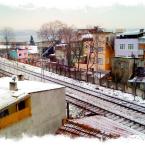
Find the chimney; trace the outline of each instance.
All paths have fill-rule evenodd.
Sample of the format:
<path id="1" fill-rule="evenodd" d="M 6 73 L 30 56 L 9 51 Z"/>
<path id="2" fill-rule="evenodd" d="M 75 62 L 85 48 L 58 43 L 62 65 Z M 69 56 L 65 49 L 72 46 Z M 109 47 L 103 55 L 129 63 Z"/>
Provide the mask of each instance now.
<path id="1" fill-rule="evenodd" d="M 144 31 L 144 29 L 140 29 L 140 33 L 143 33 Z"/>
<path id="2" fill-rule="evenodd" d="M 10 82 L 9 85 L 9 89 L 13 91 L 17 91 L 18 90 L 17 87 L 17 82 Z"/>
<path id="3" fill-rule="evenodd" d="M 24 79 L 24 75 L 21 74 L 16 77 L 18 77 L 18 81 L 23 81 Z"/>

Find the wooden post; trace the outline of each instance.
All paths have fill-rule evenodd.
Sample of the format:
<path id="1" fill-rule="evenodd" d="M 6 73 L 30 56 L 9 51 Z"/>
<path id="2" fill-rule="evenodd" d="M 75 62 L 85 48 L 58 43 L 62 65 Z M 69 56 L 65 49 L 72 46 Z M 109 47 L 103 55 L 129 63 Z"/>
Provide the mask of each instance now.
<path id="1" fill-rule="evenodd" d="M 64 73 L 66 77 L 66 68 L 68 67 L 64 66 L 65 72 Z"/>
<path id="2" fill-rule="evenodd" d="M 74 70 L 75 80 L 76 78 L 76 68 L 75 66 Z"/>
<path id="3" fill-rule="evenodd" d="M 94 72 L 94 68 L 92 68 L 92 83 L 95 84 Z"/>
<path id="4" fill-rule="evenodd" d="M 81 73 L 81 69 L 80 67 L 79 73 L 80 77 L 79 79 L 81 82 L 82 78 Z"/>
<path id="5" fill-rule="evenodd" d="M 70 72 L 70 66 L 68 70 L 69 72 L 69 79 L 71 77 Z"/>

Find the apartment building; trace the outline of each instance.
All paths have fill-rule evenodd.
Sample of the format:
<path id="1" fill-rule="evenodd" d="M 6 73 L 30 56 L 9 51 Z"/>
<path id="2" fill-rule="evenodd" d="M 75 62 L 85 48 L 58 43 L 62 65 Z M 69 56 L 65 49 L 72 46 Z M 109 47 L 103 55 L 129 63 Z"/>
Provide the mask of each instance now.
<path id="1" fill-rule="evenodd" d="M 107 32 L 99 31 L 100 32 L 94 31 L 90 31 L 89 33 L 85 34 L 82 35 L 83 47 L 83 58 L 84 62 L 80 64 L 80 67 L 85 69 L 90 68 L 94 68 L 95 71 L 104 72 L 110 70 L 111 70 L 111 59 L 114 55 L 113 42 L 113 34 L 111 32 Z"/>
<path id="2" fill-rule="evenodd" d="M 114 80 L 118 81 L 119 82 L 127 83 L 129 79 L 135 76 L 135 69 L 138 67 L 144 67 L 145 65 L 144 52 L 145 44 L 145 40 L 144 35 L 145 33 L 143 29 L 140 29 L 140 30 L 121 33 L 116 36 L 114 45 L 115 47 L 115 56 L 112 60 L 112 73 Z"/>
<path id="3" fill-rule="evenodd" d="M 115 57 L 132 57 L 133 54 L 136 58 L 144 57 L 142 56 L 144 56 L 144 52 L 142 48 L 142 46 L 144 42 L 144 35 L 145 33 L 142 29 L 138 31 L 126 32 L 119 34 L 117 36 L 115 40 Z"/>

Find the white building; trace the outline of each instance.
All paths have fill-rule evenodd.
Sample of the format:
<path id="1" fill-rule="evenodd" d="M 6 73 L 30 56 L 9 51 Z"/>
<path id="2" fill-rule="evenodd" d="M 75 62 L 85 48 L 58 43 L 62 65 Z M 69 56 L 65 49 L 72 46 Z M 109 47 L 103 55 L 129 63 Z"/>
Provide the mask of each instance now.
<path id="1" fill-rule="evenodd" d="M 140 58 L 138 57 L 145 55 L 142 53 L 145 53 L 141 50 L 140 50 L 139 46 L 140 38 L 145 35 L 143 34 L 145 33 L 142 29 L 139 31 L 125 32 L 117 35 L 116 39 L 115 40 L 115 57 L 132 57 L 133 54 L 136 58 Z"/>
<path id="2" fill-rule="evenodd" d="M 62 119 L 64 119 L 66 115 L 65 114 L 65 88 L 59 85 L 32 81 L 25 80 L 19 81 L 12 81 L 12 78 L 6 77 L 2 78 L 0 78 L 0 136 L 9 137 L 15 137 L 19 136 L 23 133 L 30 135 L 34 135 L 41 136 L 45 134 L 51 133 L 54 134 L 58 128 L 62 125 Z M 11 81 L 11 86 L 10 84 Z"/>

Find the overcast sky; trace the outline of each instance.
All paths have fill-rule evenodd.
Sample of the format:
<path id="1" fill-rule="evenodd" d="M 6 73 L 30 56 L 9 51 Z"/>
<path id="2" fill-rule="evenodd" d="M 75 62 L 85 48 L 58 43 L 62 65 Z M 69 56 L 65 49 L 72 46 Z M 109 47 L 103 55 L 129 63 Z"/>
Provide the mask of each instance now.
<path id="1" fill-rule="evenodd" d="M 118 0 L 0 0 L 0 3 L 3 4 L 13 6 L 25 6 L 29 5 L 30 7 L 30 5 L 35 7 L 39 7 L 43 6 L 49 8 L 53 7 L 65 9 L 66 8 L 78 8 L 82 7 L 80 8 L 87 6 L 96 6 L 94 7 L 103 6 L 111 6 L 113 4 L 117 4 L 115 3 L 126 5 L 136 5 L 140 3 L 141 4 L 145 4 L 145 1 L 143 0 L 120 0 L 122 1 Z"/>
<path id="2" fill-rule="evenodd" d="M 0 0 L 0 16 L 1 20 L 0 25 L 0 29 L 7 26 L 11 27 L 15 29 L 39 29 L 42 24 L 51 21 L 56 20 L 60 20 L 70 25 L 74 25 L 77 27 L 84 27 L 88 25 L 98 25 L 107 28 L 132 28 L 145 27 L 145 21 L 144 17 L 145 11 L 145 0 L 108 0 Z"/>

